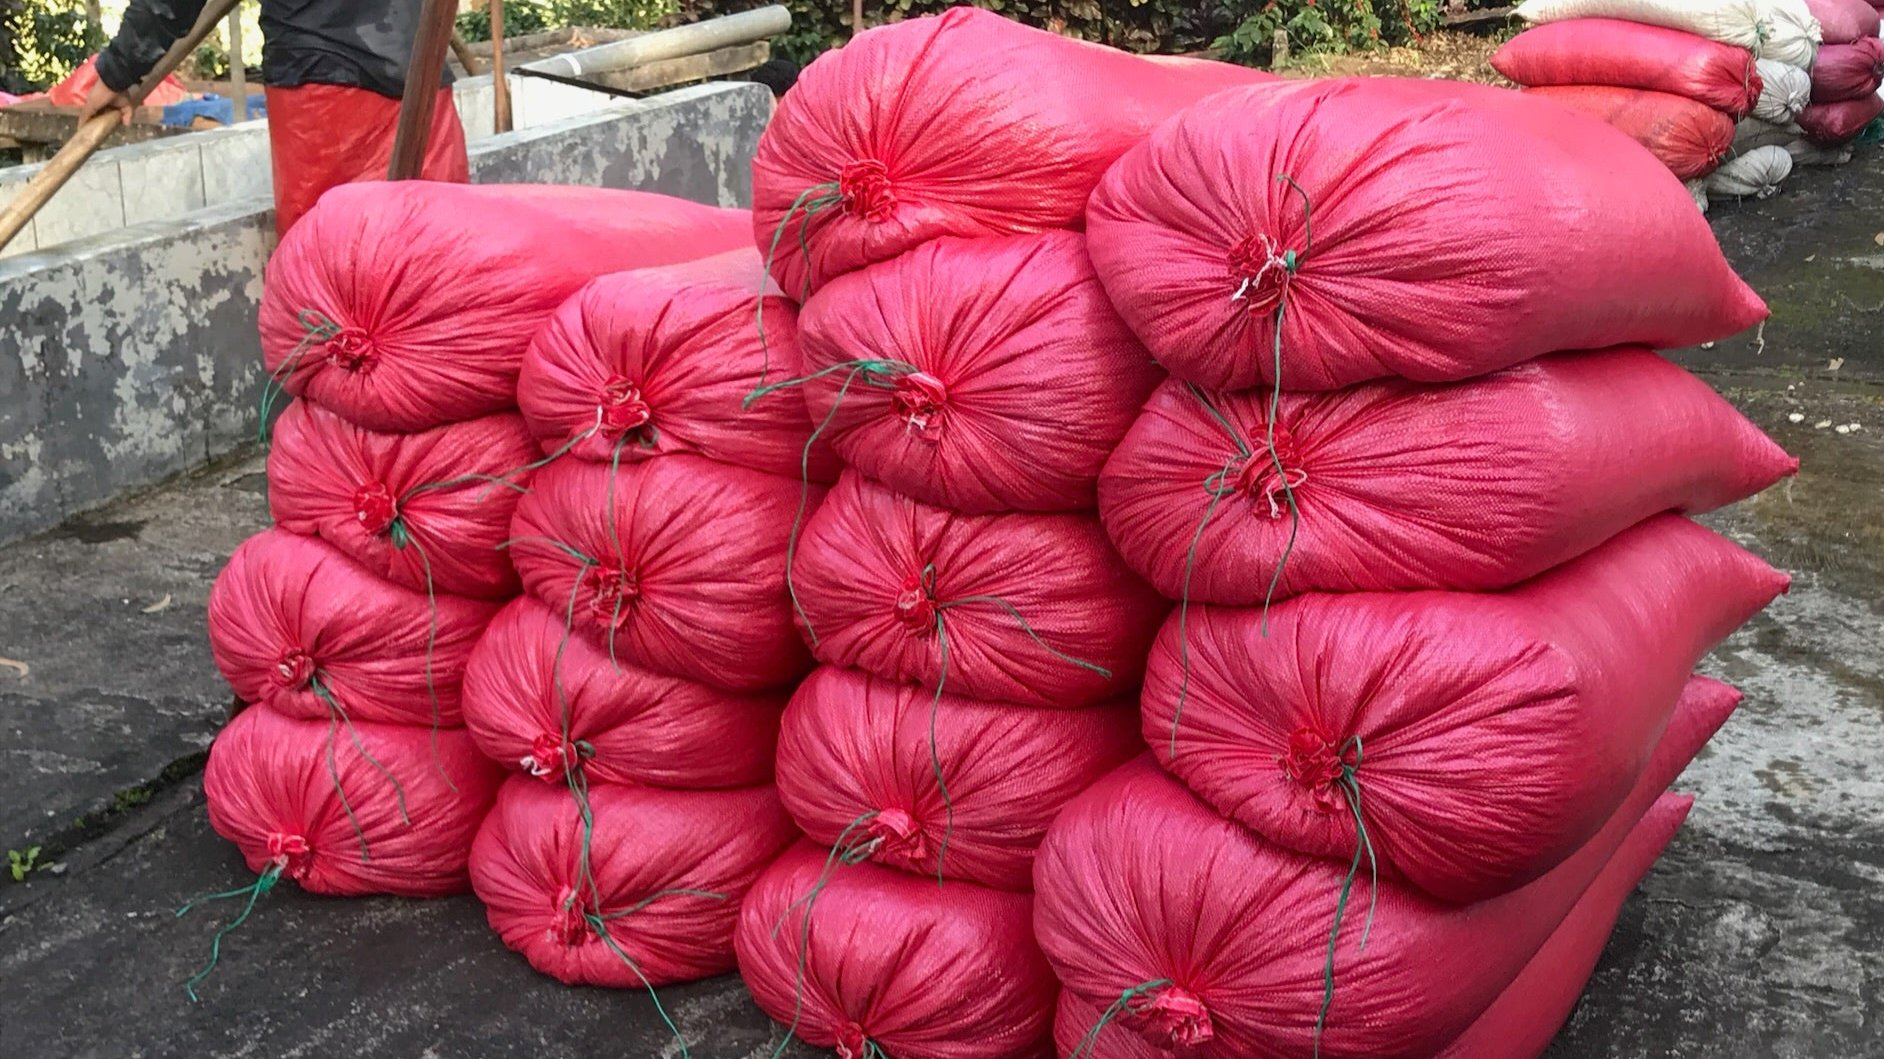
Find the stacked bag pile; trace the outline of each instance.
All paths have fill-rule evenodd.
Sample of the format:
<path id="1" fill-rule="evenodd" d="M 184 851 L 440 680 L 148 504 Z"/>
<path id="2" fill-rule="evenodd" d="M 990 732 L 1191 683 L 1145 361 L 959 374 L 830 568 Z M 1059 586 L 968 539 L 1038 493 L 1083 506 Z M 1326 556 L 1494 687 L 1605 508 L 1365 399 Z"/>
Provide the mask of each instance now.
<path id="1" fill-rule="evenodd" d="M 1187 109 L 1114 164 L 1091 198 L 1086 226 L 1093 265 L 1121 316 L 1172 378 L 1156 391 L 1100 475 L 1100 517 L 1123 558 L 1177 605 L 1152 646 L 1140 702 L 1147 753 L 1071 801 L 1051 828 L 1035 865 L 1037 938 L 1063 986 L 1055 1037 L 1062 1057 L 1539 1056 L 1576 1000 L 1627 894 L 1681 823 L 1690 801 L 1664 792 L 1738 702 L 1734 689 L 1690 673 L 1711 647 L 1786 588 L 1785 576 L 1684 516 L 1757 493 L 1797 465 L 1710 389 L 1652 352 L 1725 337 L 1759 322 L 1766 308 L 1729 269 L 1678 180 L 1617 130 L 1520 93 L 1434 81 L 1330 80 L 1231 89 Z M 1481 194 L 1519 179 L 1548 184 L 1548 195 Z"/>
<path id="2" fill-rule="evenodd" d="M 601 275 L 565 301 L 538 331 L 524 358 L 518 395 L 524 421 L 549 464 L 516 509 L 509 550 L 527 591 L 499 614 L 469 661 L 464 713 L 480 748 L 511 771 L 471 853 L 470 877 L 494 930 L 537 969 L 569 984 L 649 988 L 731 972 L 738 909 L 753 881 L 799 837 L 772 782 L 781 710 L 811 660 L 794 630 L 785 556 L 793 523 L 815 509 L 836 465 L 828 451 L 812 444 L 802 398 L 795 393 L 747 414 L 741 403 L 760 377 L 767 352 L 752 327 L 762 305 L 772 358 L 797 363 L 794 308 L 763 282 L 760 254 L 750 248 L 751 216 L 739 212 L 732 251 L 682 265 Z"/>
<path id="3" fill-rule="evenodd" d="M 1049 1052 L 1058 986 L 1034 938 L 1033 858 L 1048 825 L 1067 801 L 1141 750 L 1134 699 L 1152 637 L 1168 606 L 1120 562 L 1095 515 L 1099 470 L 1162 375 L 1110 305 L 1078 232 L 1086 198 L 1108 166 L 1165 118 L 1220 89 L 1270 78 L 1225 64 L 1140 58 L 1020 26 L 981 10 L 961 10 L 872 30 L 806 69 L 763 137 L 754 166 L 755 234 L 782 289 L 800 299 L 798 373 L 778 373 L 751 398 L 755 411 L 794 393 L 843 468 L 828 496 L 793 535 L 791 585 L 801 632 L 820 664 L 786 707 L 777 760 L 779 794 L 808 839 L 767 871 L 747 897 L 737 937 L 740 971 L 760 1006 L 798 1037 L 855 1059 L 1015 1059 Z M 770 310 L 761 323 L 776 358 L 778 337 Z"/>
<path id="4" fill-rule="evenodd" d="M 1697 204 L 1705 210 L 1710 196 L 1768 198 L 1791 172 L 1795 158 L 1787 149 L 1794 141 L 1808 162 L 1821 160 L 1802 131 L 1779 141 L 1754 135 L 1765 127 L 1793 127 L 1811 100 L 1812 69 L 1823 31 L 1804 0 L 1525 0 L 1515 15 L 1534 26 L 1501 48 L 1492 59 L 1493 68 L 1528 91 L 1613 124 L 1649 149 L 1686 183 Z M 1832 0 L 1864 6 L 1865 0 Z"/>
<path id="5" fill-rule="evenodd" d="M 1808 75 L 1787 93 L 1794 104 L 1788 114 L 1757 111 L 1736 128 L 1734 148 L 1737 157 L 1773 156 L 1773 148 L 1784 148 L 1796 164 L 1835 165 L 1850 161 L 1853 143 L 1884 111 L 1884 98 L 1879 97 L 1880 80 L 1884 75 L 1884 43 L 1879 43 L 1879 12 L 1864 0 L 1808 0 L 1808 5 L 1822 29 L 1824 42 Z"/>
<path id="6" fill-rule="evenodd" d="M 244 706 L 212 745 L 205 778 L 211 822 L 257 873 L 249 902 L 285 878 L 321 894 L 437 896 L 465 890 L 471 846 L 497 791 L 500 774 L 466 730 L 466 669 L 481 636 L 522 584 L 501 548 L 543 454 L 517 406 L 517 377 L 531 334 L 557 304 L 597 273 L 676 262 L 740 245 L 746 216 L 650 195 L 571 188 L 404 183 L 351 185 L 331 191 L 284 239 L 267 270 L 259 324 L 268 379 L 263 430 L 283 393 L 298 398 L 275 421 L 267 469 L 274 526 L 240 546 L 212 589 L 209 620 L 214 659 Z M 489 219 L 468 239 L 469 218 Z"/>

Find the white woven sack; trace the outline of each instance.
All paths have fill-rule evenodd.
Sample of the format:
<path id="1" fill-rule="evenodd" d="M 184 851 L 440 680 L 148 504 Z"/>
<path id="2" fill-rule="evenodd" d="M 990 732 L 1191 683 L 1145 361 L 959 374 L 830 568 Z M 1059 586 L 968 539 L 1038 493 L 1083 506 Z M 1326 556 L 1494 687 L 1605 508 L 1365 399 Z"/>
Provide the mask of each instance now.
<path id="1" fill-rule="evenodd" d="M 1779 61 L 1808 71 L 1815 61 L 1822 38 L 1822 28 L 1803 0 L 1761 0 L 1764 33 L 1756 51 L 1759 58 Z"/>
<path id="2" fill-rule="evenodd" d="M 1790 122 L 1783 125 L 1772 123 L 1755 118 L 1746 118 L 1737 123 L 1731 153 L 1735 155 L 1741 155 L 1769 146 L 1784 147 L 1804 137 L 1803 129 Z"/>
<path id="3" fill-rule="evenodd" d="M 1581 18 L 1609 18 L 1660 26 L 1700 35 L 1709 39 L 1756 50 L 1770 33 L 1762 26 L 1767 0 L 1524 0 L 1516 10 L 1517 17 L 1532 24 L 1543 24 Z"/>
<path id="4" fill-rule="evenodd" d="M 1803 139 L 1797 139 L 1785 146 L 1795 165 L 1802 166 L 1834 166 L 1846 164 L 1852 160 L 1853 153 L 1850 147 L 1821 147 Z"/>
<path id="5" fill-rule="evenodd" d="M 1809 105 L 1811 92 L 1811 77 L 1807 70 L 1771 59 L 1759 59 L 1756 66 L 1763 85 L 1762 92 L 1752 111 L 1752 116 L 1766 122 L 1782 125 L 1789 124 Z"/>
<path id="6" fill-rule="evenodd" d="M 1705 180 L 1696 179 L 1683 182 L 1693 200 L 1702 213 L 1706 214 L 1711 206 Z"/>
<path id="7" fill-rule="evenodd" d="M 1792 173 L 1793 159 L 1785 146 L 1765 146 L 1730 158 L 1705 179 L 1706 191 L 1712 197 L 1767 199 L 1778 192 L 1780 183 Z"/>

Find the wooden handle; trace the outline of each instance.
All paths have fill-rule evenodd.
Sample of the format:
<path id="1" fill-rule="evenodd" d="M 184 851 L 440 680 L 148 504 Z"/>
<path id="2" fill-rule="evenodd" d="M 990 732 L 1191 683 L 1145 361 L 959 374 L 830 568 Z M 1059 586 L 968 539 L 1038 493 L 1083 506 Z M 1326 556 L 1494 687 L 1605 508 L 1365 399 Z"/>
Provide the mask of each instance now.
<path id="1" fill-rule="evenodd" d="M 492 68 L 495 114 L 494 119 L 494 131 L 502 134 L 513 130 L 512 106 L 509 92 L 503 55 L 504 30 L 503 19 L 503 0 L 489 0 L 489 7 L 492 53 Z"/>
<path id="2" fill-rule="evenodd" d="M 425 0 L 408 67 L 388 176 L 393 181 L 416 179 L 421 173 L 429 144 L 432 121 L 457 7 L 455 0 Z"/>
<path id="3" fill-rule="evenodd" d="M 110 136 L 123 118 L 117 110 L 111 110 L 96 115 L 80 125 L 76 132 L 28 183 L 19 196 L 0 212 L 0 249 L 4 249 L 82 165 Z M 135 108 L 181 64 L 241 0 L 211 0 L 204 8 L 190 32 L 175 42 L 145 77 L 124 94 Z"/>
<path id="4" fill-rule="evenodd" d="M 461 34 L 454 30 L 450 39 L 450 49 L 462 65 L 467 76 L 476 76 L 480 73 L 476 58 Z"/>

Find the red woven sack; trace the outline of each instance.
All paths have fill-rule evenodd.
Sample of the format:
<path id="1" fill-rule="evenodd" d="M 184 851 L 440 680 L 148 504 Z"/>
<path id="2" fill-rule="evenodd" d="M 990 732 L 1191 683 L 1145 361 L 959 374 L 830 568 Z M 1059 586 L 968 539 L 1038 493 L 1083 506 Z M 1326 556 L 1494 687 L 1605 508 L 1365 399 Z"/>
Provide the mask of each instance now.
<path id="1" fill-rule="evenodd" d="M 1505 587 L 1569 560 L 1658 511 L 1709 511 L 1760 491 L 1798 468 L 1793 460 L 1707 385 L 1650 351 L 1624 350 L 1549 356 L 1469 383 L 1430 385 L 1388 379 L 1333 392 L 1281 396 L 1271 457 L 1268 392 L 1213 393 L 1173 381 L 1157 391 L 1107 464 L 1099 486 L 1100 515 L 1125 562 L 1168 598 L 1251 606 L 1302 592 L 1440 588 L 1478 591 Z"/>
<path id="2" fill-rule="evenodd" d="M 1138 56 L 1027 27 L 984 11 L 961 6 L 938 17 L 912 19 L 866 31 L 842 49 L 827 52 L 803 71 L 761 138 L 753 166 L 754 232 L 783 290 L 800 299 L 837 275 L 897 256 L 933 238 L 950 235 L 974 237 L 1077 227 L 1088 195 L 1109 164 L 1166 118 L 1220 88 L 1272 79 L 1271 75 L 1218 62 Z"/>
<path id="3" fill-rule="evenodd" d="M 1425 1059 L 1452 1042 L 1493 1004 L 1565 919 L 1649 808 L 1719 726 L 1734 700 L 1710 696 L 1706 702 L 1687 699 L 1630 795 L 1599 833 L 1564 864 L 1521 890 L 1465 908 L 1438 903 L 1386 880 L 1370 886 L 1362 866 L 1343 915 L 1337 912 L 1351 862 L 1314 859 L 1269 845 L 1242 826 L 1218 816 L 1147 757 L 1127 764 L 1070 803 L 1053 825 L 1036 861 L 1035 934 L 1064 987 L 1101 1012 L 1131 992 L 1098 1035 L 1103 1039 L 1134 1033 L 1155 1047 L 1197 1059 L 1320 1054 L 1331 1059 Z M 1338 928 L 1331 999 L 1317 1034 L 1328 985 L 1331 928 Z"/>
<path id="4" fill-rule="evenodd" d="M 807 469 L 812 480 L 828 483 L 837 476 L 837 459 L 823 443 L 805 450 L 812 431 L 801 394 L 785 393 L 748 404 L 745 399 L 767 378 L 787 379 L 800 371 L 795 307 L 765 279 L 760 255 L 748 248 L 681 265 L 611 274 L 591 281 L 556 310 L 531 342 L 519 376 L 518 403 L 545 453 L 567 449 L 582 458 L 609 464 L 684 452 L 796 479 Z M 763 284 L 763 335 L 757 325 Z"/>
<path id="5" fill-rule="evenodd" d="M 338 725 L 286 717 L 268 709 L 249 709 L 237 715 L 213 742 L 203 778 L 210 822 L 216 832 L 237 846 L 252 872 L 274 872 L 313 893 L 340 896 L 383 894 L 411 897 L 440 897 L 464 891 L 469 883 L 465 865 L 473 838 L 495 795 L 499 772 L 480 755 L 464 731 L 359 722 Z"/>
<path id="6" fill-rule="evenodd" d="M 1818 146 L 1842 146 L 1857 138 L 1870 123 L 1884 113 L 1884 97 L 1873 94 L 1855 99 L 1830 103 L 1815 103 L 1806 107 L 1796 119 L 1809 141 Z"/>
<path id="7" fill-rule="evenodd" d="M 1302 596 L 1270 609 L 1192 607 L 1185 625 L 1169 620 L 1151 654 L 1141 703 L 1145 737 L 1164 765 L 1214 807 L 1280 846 L 1323 857 L 1349 859 L 1362 840 L 1352 803 L 1361 801 L 1366 840 L 1383 872 L 1443 900 L 1466 903 L 1510 891 L 1554 867 L 1595 833 L 1635 783 L 1693 666 L 1712 648 L 1784 590 L 1788 579 L 1736 545 L 1678 516 L 1661 516 L 1540 577 L 1503 593 L 1380 593 Z"/>
<path id="8" fill-rule="evenodd" d="M 498 605 L 441 594 L 433 596 L 383 581 L 328 544 L 278 530 L 266 530 L 239 546 L 211 589 L 208 611 L 209 637 L 215 663 L 240 700 L 266 706 L 285 715 L 324 722 L 330 719 L 431 726 L 459 724 L 460 690 L 466 661 Z"/>
<path id="9" fill-rule="evenodd" d="M 839 1059 L 866 1059 L 868 1046 L 899 1059 L 1048 1059 L 1056 982 L 1031 933 L 1033 897 L 955 882 L 949 884 L 867 863 L 829 868 L 827 850 L 802 842 L 761 875 L 742 907 L 736 940 L 740 973 L 758 1006 L 807 1043 L 836 1050 Z"/>
<path id="10" fill-rule="evenodd" d="M 1611 19 L 1571 19 L 1526 30 L 1500 48 L 1491 58 L 1491 66 L 1511 81 L 1524 86 L 1610 86 L 1663 92 L 1694 100 L 1738 119 L 1750 114 L 1763 89 L 1752 51 L 1678 30 Z"/>
<path id="11" fill-rule="evenodd" d="M 1822 46 L 1811 72 L 1812 86 L 1811 102 L 1821 104 L 1857 100 L 1876 94 L 1884 81 L 1884 42 L 1874 36 L 1864 38 L 1852 44 Z"/>
<path id="12" fill-rule="evenodd" d="M 749 234 L 747 214 L 647 193 L 549 185 L 468 185 L 409 181 L 336 186 L 288 233 L 268 263 L 259 318 L 265 364 L 273 384 L 315 400 L 365 428 L 414 432 L 514 407 L 519 367 L 530 338 L 554 308 L 595 275 L 687 261 L 739 247 Z M 502 219 L 466 239 L 467 218 Z"/>
<path id="13" fill-rule="evenodd" d="M 1039 710 L 926 692 L 852 671 L 825 667 L 803 682 L 785 713 L 779 741 L 778 789 L 787 809 L 814 844 L 843 847 L 886 866 L 934 878 L 938 875 L 1000 889 L 1030 891 L 1033 855 L 1049 824 L 1065 802 L 1143 748 L 1137 737 L 1137 712 L 1127 700 L 1079 710 Z"/>
<path id="14" fill-rule="evenodd" d="M 1669 93 L 1603 86 L 1549 86 L 1526 90 L 1529 95 L 1544 98 L 1566 108 L 1609 123 L 1645 147 L 1682 180 L 1698 179 L 1713 171 L 1733 146 L 1734 121 L 1731 117 L 1703 103 Z"/>
<path id="15" fill-rule="evenodd" d="M 783 695 L 739 695 L 608 659 L 607 651 L 565 627 L 565 616 L 527 596 L 500 611 L 471 656 L 464 675 L 463 719 L 486 756 L 557 785 L 576 765 L 588 781 L 686 789 L 711 789 L 755 786 L 771 782 Z"/>
<path id="16" fill-rule="evenodd" d="M 1865 0 L 1804 0 L 1805 5 L 1819 24 L 1824 45 L 1846 45 L 1868 38 L 1878 38 L 1880 30 L 1880 17 L 1878 11 Z M 1816 79 L 1817 69 L 1816 62 L 1813 71 Z"/>
<path id="17" fill-rule="evenodd" d="M 808 524 L 797 548 L 792 584 L 813 654 L 827 664 L 857 668 L 884 678 L 982 699 L 1036 706 L 1082 707 L 1129 692 L 1143 673 L 1144 654 L 1167 607 L 1117 559 L 1095 518 L 1075 515 L 962 515 L 911 500 L 847 471 Z"/>
<path id="18" fill-rule="evenodd" d="M 1487 1056 L 1532 1059 L 1542 1056 L 1575 1007 L 1604 950 L 1626 899 L 1645 877 L 1684 822 L 1693 803 L 1692 796 L 1666 794 L 1657 800 L 1568 916 L 1507 989 L 1455 1042 L 1439 1054 L 1439 1059 L 1480 1059 Z"/>
<path id="19" fill-rule="evenodd" d="M 278 420 L 267 463 L 270 512 L 281 529 L 326 540 L 386 580 L 411 589 L 503 600 L 516 594 L 520 585 L 509 561 L 499 549 L 538 452 L 520 417 L 513 414 L 494 415 L 408 435 L 371 432 L 305 400 L 292 404 Z"/>
<path id="20" fill-rule="evenodd" d="M 1326 390 L 1392 374 L 1423 381 L 1449 381 L 1492 372 L 1553 351 L 1630 344 L 1672 349 L 1730 335 L 1763 319 L 1766 307 L 1729 269 L 1705 221 L 1680 183 L 1615 130 L 1509 91 L 1468 84 L 1346 77 L 1265 85 L 1226 91 L 1184 112 L 1119 161 L 1096 190 L 1088 212 L 1089 249 L 1096 269 L 1124 319 L 1172 374 L 1216 388 L 1241 389 L 1275 378 L 1280 363 L 1284 389 Z M 1459 189 L 1510 185 L 1514 174 L 1551 173 L 1548 190 L 1489 199 Z"/>
<path id="21" fill-rule="evenodd" d="M 1162 375 L 1113 309 L 1092 269 L 1080 234 L 1057 232 L 999 238 L 935 240 L 897 259 L 837 279 L 806 303 L 802 318 L 809 410 L 848 465 L 906 495 L 966 513 L 1091 510 L 1098 471 Z"/>
<path id="22" fill-rule="evenodd" d="M 1497 1001 L 1440 1054 L 1441 1059 L 1534 1059 L 1541 1055 L 1569 1015 L 1603 951 L 1623 903 L 1685 820 L 1692 798 L 1666 794 L 1658 799 L 1559 927 Z M 1062 990 L 1055 1023 L 1055 1041 L 1060 1055 L 1078 1055 L 1091 1059 L 1168 1059 L 1169 1054 L 1137 1034 L 1117 1030 L 1093 1032 L 1105 1014 L 1073 991 Z"/>
<path id="23" fill-rule="evenodd" d="M 797 836 L 771 787 L 722 791 L 680 792 L 605 784 L 587 788 L 594 826 L 586 840 L 578 802 L 561 783 L 551 786 L 517 775 L 505 783 L 470 852 L 470 878 L 492 928 L 537 970 L 567 984 L 630 988 L 686 982 L 734 970 L 733 936 L 741 902 L 757 877 Z"/>
<path id="24" fill-rule="evenodd" d="M 687 456 L 677 456 L 619 468 L 565 459 L 542 470 L 514 517 L 511 556 L 527 590 L 582 634 L 596 638 L 610 656 L 657 672 L 738 692 L 790 684 L 808 670 L 811 662 L 792 625 L 792 604 L 786 588 L 786 550 L 798 512 L 818 501 L 820 489 L 806 493 L 796 481 Z"/>

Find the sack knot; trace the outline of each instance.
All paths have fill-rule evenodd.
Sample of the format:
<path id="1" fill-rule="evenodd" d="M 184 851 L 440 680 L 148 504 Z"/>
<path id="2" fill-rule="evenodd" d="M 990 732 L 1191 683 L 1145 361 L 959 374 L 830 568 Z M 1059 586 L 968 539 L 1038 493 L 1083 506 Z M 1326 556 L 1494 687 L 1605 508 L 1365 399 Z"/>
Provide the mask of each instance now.
<path id="1" fill-rule="evenodd" d="M 838 183 L 838 193 L 846 213 L 862 220 L 874 223 L 885 221 L 892 215 L 897 202 L 885 164 L 872 158 L 848 163 L 840 172 Z"/>

